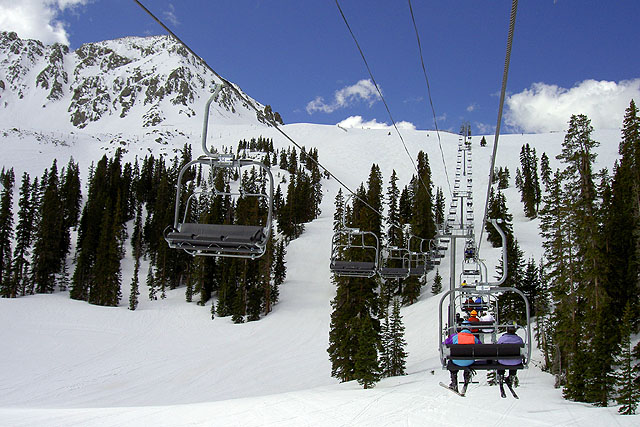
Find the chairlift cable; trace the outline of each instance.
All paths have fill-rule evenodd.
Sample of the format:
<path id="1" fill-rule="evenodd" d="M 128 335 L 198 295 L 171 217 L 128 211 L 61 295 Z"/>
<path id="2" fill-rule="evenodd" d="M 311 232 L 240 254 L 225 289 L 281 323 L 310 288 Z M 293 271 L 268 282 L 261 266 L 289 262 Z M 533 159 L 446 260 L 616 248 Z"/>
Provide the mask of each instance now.
<path id="1" fill-rule="evenodd" d="M 232 90 L 237 97 L 243 101 L 257 113 L 259 114 L 283 136 L 303 153 L 307 159 L 309 159 L 326 172 L 330 176 L 334 179 L 352 195 L 379 216 L 384 219 L 384 215 L 359 196 L 341 180 L 312 156 L 309 156 L 302 146 L 301 146 L 280 128 L 274 119 L 264 116 L 262 112 L 253 104 L 249 98 L 244 96 L 234 85 L 219 74 L 201 57 L 197 54 L 169 28 L 147 8 L 138 0 L 133 0 L 178 42 L 184 47 L 210 71 Z"/>
<path id="2" fill-rule="evenodd" d="M 449 190 L 450 195 L 453 196 L 453 193 L 451 189 L 449 176 L 448 175 L 448 171 L 442 147 L 441 139 L 437 122 L 435 110 L 431 94 L 430 86 L 428 78 L 424 61 L 422 48 L 416 23 L 412 7 L 411 0 L 408 0 L 411 17 L 413 24 L 416 36 L 420 57 L 423 72 L 427 88 L 428 96 L 431 108 L 433 115 L 433 119 L 438 139 L 439 148 L 440 150 L 445 172 L 446 180 Z"/>
<path id="3" fill-rule="evenodd" d="M 403 137 L 398 128 L 395 121 L 392 116 L 390 109 L 375 79 L 367 61 L 355 35 L 350 26 L 338 0 L 335 0 L 336 5 L 349 31 L 363 60 L 370 77 L 385 107 L 391 121 L 403 145 L 405 151 L 412 163 L 417 174 L 417 177 L 427 193 L 430 192 L 427 186 L 422 179 L 415 163 L 409 152 Z"/>
<path id="4" fill-rule="evenodd" d="M 482 242 L 482 237 L 484 229 L 486 225 L 488 212 L 489 200 L 494 173 L 495 163 L 500 132 L 502 117 L 509 68 L 513 37 L 515 28 L 518 0 L 512 0 L 509 28 L 504 68 L 503 73 L 502 83 L 498 114 L 494 144 L 489 175 L 489 181 L 487 186 L 487 190 L 484 215 L 478 243 L 476 246 L 478 247 L 477 253 L 479 253 Z"/>

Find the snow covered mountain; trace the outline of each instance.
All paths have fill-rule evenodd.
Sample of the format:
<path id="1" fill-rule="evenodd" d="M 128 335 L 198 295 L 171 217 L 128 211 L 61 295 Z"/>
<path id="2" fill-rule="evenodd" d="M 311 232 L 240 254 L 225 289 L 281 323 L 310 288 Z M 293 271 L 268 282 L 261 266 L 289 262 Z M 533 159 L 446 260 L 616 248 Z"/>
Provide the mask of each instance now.
<path id="1" fill-rule="evenodd" d="M 145 128 L 167 125 L 198 115 L 212 88 L 220 80 L 170 36 L 140 37 L 128 37 L 116 40 L 85 44 L 73 51 L 61 44 L 45 45 L 37 40 L 22 40 L 13 32 L 0 32 L 0 106 L 3 125 L 21 128 L 27 124 L 50 129 L 51 119 L 55 119 L 56 127 L 66 130 L 99 129 L 103 132 L 114 131 L 129 123 Z M 226 88 L 216 102 L 233 118 L 258 122 L 256 113 L 234 94 L 231 88 Z M 251 99 L 260 110 L 265 107 Z"/>
<path id="2" fill-rule="evenodd" d="M 341 384 L 331 376 L 327 351 L 331 305 L 336 290 L 330 280 L 329 261 L 334 198 L 340 186 L 334 179 L 323 182 L 322 213 L 287 250 L 287 279 L 280 289 L 280 300 L 270 315 L 259 321 L 236 325 L 227 318 L 210 319 L 209 308 L 185 303 L 184 287 L 169 291 L 166 300 L 149 301 L 143 288 L 137 311 L 127 310 L 128 289 L 133 269 L 130 252 L 122 265 L 123 294 L 120 307 L 98 307 L 70 299 L 67 292 L 0 300 L 0 370 L 0 425 L 23 426 L 113 425 L 279 426 L 490 425 L 637 425 L 639 416 L 619 417 L 615 407 L 601 408 L 565 401 L 553 386 L 553 378 L 536 367 L 541 355 L 535 354 L 531 368 L 520 373 L 519 400 L 501 399 L 495 387 L 489 387 L 481 373 L 463 400 L 438 386 L 449 374 L 441 370 L 438 355 L 438 296 L 433 297 L 427 284 L 418 302 L 402 309 L 408 345 L 407 376 L 383 379 L 374 389 L 364 390 L 355 382 Z M 64 165 L 73 156 L 83 172 L 102 155 L 122 146 L 129 156 L 177 152 L 186 142 L 192 144 L 194 156 L 198 155 L 202 108 L 214 78 L 186 57 L 177 45 L 165 37 L 129 38 L 86 45 L 71 54 L 60 45 L 48 46 L 4 32 L 0 39 L 0 168 L 14 167 L 16 176 L 26 172 L 38 177 L 54 158 Z M 318 148 L 320 162 L 353 189 L 366 180 L 372 163 L 379 164 L 386 186 L 393 169 L 404 186 L 415 172 L 396 134 L 384 129 L 352 129 L 310 124 L 289 124 L 282 129 L 301 145 Z M 259 122 L 253 112 L 229 94 L 212 111 L 211 143 L 234 145 L 241 139 L 262 136 L 273 139 L 275 148 L 287 148 L 290 143 L 274 129 Z M 435 131 L 401 130 L 412 158 L 422 149 L 428 156 L 435 185 L 447 190 L 455 169 L 458 135 L 441 133 L 442 152 Z M 522 145 L 528 143 L 540 154 L 547 152 L 553 166 L 564 136 L 560 133 L 502 136 L 495 165 L 516 170 Z M 525 218 L 519 192 L 512 184 L 505 192 L 519 243 L 527 258 L 540 259 L 541 248 L 537 222 Z M 473 136 L 475 225 L 478 232 L 486 194 L 491 148 L 479 146 L 481 136 Z M 592 138 L 601 142 L 595 169 L 614 166 L 620 133 L 596 130 Z M 484 245 L 481 252 L 490 268 L 497 266 L 499 251 Z M 449 259 L 444 257 L 440 269 L 445 284 L 449 281 Z"/>

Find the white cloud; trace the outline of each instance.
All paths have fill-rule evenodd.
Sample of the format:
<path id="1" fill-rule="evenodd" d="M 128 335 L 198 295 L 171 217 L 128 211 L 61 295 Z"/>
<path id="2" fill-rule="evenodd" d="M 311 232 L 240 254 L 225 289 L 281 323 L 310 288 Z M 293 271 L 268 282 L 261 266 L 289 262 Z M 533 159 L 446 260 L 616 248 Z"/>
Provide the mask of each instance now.
<path id="1" fill-rule="evenodd" d="M 335 92 L 333 101 L 327 104 L 323 97 L 318 96 L 312 101 L 307 104 L 306 111 L 310 114 L 318 111 L 327 113 L 331 113 L 339 109 L 347 107 L 360 101 L 364 101 L 368 102 L 369 106 L 373 105 L 380 97 L 372 81 L 363 79 L 353 85 L 340 89 Z"/>
<path id="2" fill-rule="evenodd" d="M 471 112 L 474 111 L 477 106 L 477 104 L 473 103 L 469 105 L 468 105 L 466 109 L 467 112 Z"/>
<path id="3" fill-rule="evenodd" d="M 374 119 L 367 121 L 363 121 L 363 117 L 358 115 L 356 116 L 351 116 L 343 120 L 337 124 L 339 127 L 346 128 L 371 129 L 393 129 L 393 126 L 386 123 L 381 123 Z M 410 129 L 414 130 L 417 128 L 412 123 L 405 121 L 395 123 L 399 129 Z"/>
<path id="4" fill-rule="evenodd" d="M 592 126 L 597 129 L 615 129 L 621 126 L 625 110 L 632 99 L 640 102 L 640 78 L 618 82 L 606 81 L 586 80 L 569 89 L 543 83 L 534 83 L 530 88 L 518 93 L 510 95 L 506 100 L 507 110 L 505 116 L 505 124 L 514 130 L 532 133 L 565 130 L 571 115 L 586 114 L 591 121 Z"/>
<path id="5" fill-rule="evenodd" d="M 473 133 L 481 135 L 484 135 L 495 134 L 495 132 L 496 126 L 480 122 L 475 122 L 474 125 Z"/>
<path id="6" fill-rule="evenodd" d="M 175 14 L 175 8 L 173 4 L 169 3 L 169 10 L 163 11 L 163 15 L 167 21 L 169 21 L 172 25 L 177 26 L 181 23 L 180 22 Z"/>
<path id="7" fill-rule="evenodd" d="M 65 9 L 87 4 L 91 0 L 0 0 L 0 30 L 16 32 L 21 39 L 37 39 L 47 44 L 57 42 L 69 45 L 68 36 L 64 22 L 57 20 L 58 15 Z"/>

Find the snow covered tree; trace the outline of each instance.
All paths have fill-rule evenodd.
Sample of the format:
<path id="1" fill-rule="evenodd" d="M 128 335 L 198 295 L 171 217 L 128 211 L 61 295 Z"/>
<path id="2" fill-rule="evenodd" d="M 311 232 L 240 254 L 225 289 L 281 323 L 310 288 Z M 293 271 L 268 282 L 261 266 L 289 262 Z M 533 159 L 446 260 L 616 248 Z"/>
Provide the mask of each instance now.
<path id="1" fill-rule="evenodd" d="M 436 295 L 442 292 L 442 277 L 439 273 L 439 270 L 436 270 L 436 272 L 432 286 L 432 294 Z"/>
<path id="2" fill-rule="evenodd" d="M 400 311 L 400 301 L 396 298 L 393 302 L 393 307 L 389 332 L 389 337 L 388 342 L 391 347 L 390 356 L 389 376 L 396 376 L 405 375 L 406 365 L 406 359 L 408 355 L 405 349 L 406 343 L 404 335 L 405 328 L 402 321 L 402 317 Z"/>

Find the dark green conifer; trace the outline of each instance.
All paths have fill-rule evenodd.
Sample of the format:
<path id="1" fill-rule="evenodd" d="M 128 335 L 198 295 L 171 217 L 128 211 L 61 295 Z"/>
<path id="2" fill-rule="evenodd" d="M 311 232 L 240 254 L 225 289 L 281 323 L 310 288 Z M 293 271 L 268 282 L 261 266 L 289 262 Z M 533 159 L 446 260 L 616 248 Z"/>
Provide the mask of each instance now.
<path id="1" fill-rule="evenodd" d="M 634 415 L 640 400 L 640 391 L 638 387 L 638 365 L 634 366 L 631 339 L 631 335 L 633 331 L 633 312 L 631 304 L 626 304 L 622 322 L 620 326 L 621 330 L 620 336 L 622 337 L 619 346 L 619 355 L 616 360 L 617 364 L 621 367 L 617 376 L 618 396 L 615 401 L 620 405 L 618 412 L 624 415 Z M 640 343 L 637 347 L 640 349 Z"/>
<path id="2" fill-rule="evenodd" d="M 357 335 L 357 350 L 355 355 L 354 372 L 354 377 L 364 389 L 373 388 L 380 378 L 380 367 L 378 361 L 378 353 L 377 351 L 379 340 L 378 334 L 374 328 L 370 317 L 366 316 L 359 319 L 359 327 Z"/>
<path id="3" fill-rule="evenodd" d="M 442 277 L 439 273 L 439 270 L 436 270 L 433 283 L 432 286 L 432 294 L 436 295 L 439 294 L 442 290 Z"/>
<path id="4" fill-rule="evenodd" d="M 389 372 L 391 376 L 398 376 L 406 374 L 406 359 L 408 355 L 405 349 L 406 343 L 404 336 L 405 328 L 402 321 L 402 317 L 400 311 L 400 301 L 396 298 L 393 302 L 393 308 L 389 333 L 390 337 L 391 352 L 390 353 L 391 357 L 390 370 Z"/>
<path id="5" fill-rule="evenodd" d="M 30 256 L 35 227 L 35 217 L 37 206 L 33 206 L 34 197 L 29 175 L 25 172 L 22 177 L 18 203 L 19 209 L 17 214 L 18 218 L 18 222 L 15 231 L 15 247 L 13 255 L 12 268 L 12 280 L 14 284 L 16 295 L 23 296 L 31 292 L 33 286 L 29 279 Z M 35 182 L 34 187 L 38 188 Z"/>
<path id="6" fill-rule="evenodd" d="M 0 185 L 2 185 L 2 190 L 0 193 L 0 295 L 5 298 L 15 298 L 17 293 L 16 287 L 11 275 L 11 244 L 13 236 L 13 191 L 15 179 L 13 168 L 7 171 L 3 169 L 0 175 Z"/>

